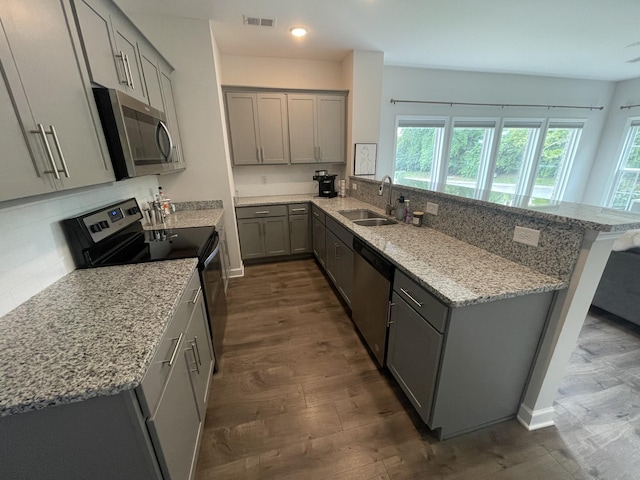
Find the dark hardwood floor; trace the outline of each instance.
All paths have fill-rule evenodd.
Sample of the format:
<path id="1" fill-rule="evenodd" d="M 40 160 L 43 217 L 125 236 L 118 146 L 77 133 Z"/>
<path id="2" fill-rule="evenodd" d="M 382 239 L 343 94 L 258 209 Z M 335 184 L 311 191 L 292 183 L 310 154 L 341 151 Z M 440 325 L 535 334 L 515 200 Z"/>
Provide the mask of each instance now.
<path id="1" fill-rule="evenodd" d="M 589 315 L 557 401 L 557 426 L 529 433 L 514 420 L 442 442 L 423 424 L 388 372 L 378 370 L 360 340 L 346 312 L 313 259 L 246 267 L 246 277 L 232 281 L 228 290 L 229 316 L 224 352 L 219 371 L 214 376 L 196 474 L 197 480 L 230 479 L 450 479 L 505 480 L 640 479 L 640 331 L 606 316 Z"/>

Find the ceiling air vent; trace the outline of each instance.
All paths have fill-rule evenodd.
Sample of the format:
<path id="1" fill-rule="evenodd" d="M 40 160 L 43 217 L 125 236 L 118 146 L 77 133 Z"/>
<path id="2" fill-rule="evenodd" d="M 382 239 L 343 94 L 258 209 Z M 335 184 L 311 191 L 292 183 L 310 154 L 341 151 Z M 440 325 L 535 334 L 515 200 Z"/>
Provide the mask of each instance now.
<path id="1" fill-rule="evenodd" d="M 275 27 L 275 23 L 276 19 L 274 18 L 266 18 L 254 17 L 243 15 L 243 20 L 245 25 L 249 25 L 267 27 Z"/>

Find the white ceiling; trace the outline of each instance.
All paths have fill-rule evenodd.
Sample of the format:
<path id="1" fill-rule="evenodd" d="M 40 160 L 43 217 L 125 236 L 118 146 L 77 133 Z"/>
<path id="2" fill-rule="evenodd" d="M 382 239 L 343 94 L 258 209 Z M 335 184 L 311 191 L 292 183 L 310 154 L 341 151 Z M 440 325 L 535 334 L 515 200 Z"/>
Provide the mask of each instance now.
<path id="1" fill-rule="evenodd" d="M 626 61 L 640 57 L 640 45 L 628 46 L 640 41 L 640 0 L 115 0 L 128 14 L 149 12 L 213 20 L 213 30 L 220 52 L 224 54 L 340 61 L 351 49 L 384 51 L 385 64 L 464 70 L 517 73 L 610 80 L 619 80 L 640 77 L 640 64 Z M 243 15 L 276 18 L 276 28 L 247 26 L 243 24 Z M 306 25 L 311 31 L 305 39 L 295 39 L 288 32 L 290 26 Z"/>

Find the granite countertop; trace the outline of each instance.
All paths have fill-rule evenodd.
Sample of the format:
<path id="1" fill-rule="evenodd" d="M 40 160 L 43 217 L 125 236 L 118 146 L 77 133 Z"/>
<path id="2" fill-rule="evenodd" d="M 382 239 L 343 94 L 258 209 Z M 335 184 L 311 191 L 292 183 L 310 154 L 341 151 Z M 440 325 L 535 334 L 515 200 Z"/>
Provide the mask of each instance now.
<path id="1" fill-rule="evenodd" d="M 143 223 L 144 230 L 153 230 L 161 228 L 165 228 L 169 229 L 176 228 L 185 228 L 207 226 L 219 227 L 223 217 L 224 210 L 221 208 L 210 208 L 208 209 L 182 210 L 172 213 L 165 218 L 165 225 L 161 224 L 151 225 Z"/>
<path id="2" fill-rule="evenodd" d="M 341 210 L 366 209 L 385 215 L 383 210 L 361 201 L 348 197 L 322 198 L 310 195 L 288 195 L 264 197 L 247 197 L 238 199 L 236 206 L 249 206 L 310 201 L 394 263 L 399 268 L 445 303 L 453 307 L 457 307 L 514 297 L 527 294 L 558 290 L 567 287 L 567 283 L 471 245 L 432 229 L 424 227 L 418 228 L 405 224 L 370 227 L 359 226 L 337 212 Z"/>
<path id="3" fill-rule="evenodd" d="M 72 272 L 4 316 L 0 324 L 0 416 L 4 416 L 87 399 L 98 396 L 114 394 L 137 387 L 145 374 L 166 327 L 173 315 L 197 263 L 195 258 L 81 270 Z"/>

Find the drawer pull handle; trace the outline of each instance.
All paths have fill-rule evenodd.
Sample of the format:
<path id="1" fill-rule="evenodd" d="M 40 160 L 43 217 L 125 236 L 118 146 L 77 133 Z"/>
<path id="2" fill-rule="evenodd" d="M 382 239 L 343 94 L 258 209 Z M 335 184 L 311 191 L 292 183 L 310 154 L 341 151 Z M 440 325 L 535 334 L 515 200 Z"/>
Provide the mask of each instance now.
<path id="1" fill-rule="evenodd" d="M 319 217 L 319 213 L 314 211 L 314 213 L 313 211 L 314 216 Z"/>
<path id="2" fill-rule="evenodd" d="M 166 360 L 162 362 L 164 363 L 168 363 L 169 368 L 170 367 L 175 363 L 175 361 L 184 333 L 180 333 L 179 337 L 178 337 L 172 353 L 169 360 L 168 361 Z"/>
<path id="3" fill-rule="evenodd" d="M 290 211 L 297 212 L 303 211 L 302 212 L 306 211 L 306 208 L 294 208 Z"/>
<path id="4" fill-rule="evenodd" d="M 197 360 L 200 365 L 202 365 L 201 357 L 200 357 L 198 344 L 197 340 L 197 336 L 194 336 L 194 340 L 189 343 L 192 345 L 192 346 L 197 357 Z"/>
<path id="5" fill-rule="evenodd" d="M 401 292 L 403 293 L 412 301 L 417 305 L 420 307 L 423 307 L 423 304 L 418 301 L 414 298 L 413 298 L 409 292 L 402 288 L 401 287 Z"/>
<path id="6" fill-rule="evenodd" d="M 189 303 L 194 304 L 197 302 L 202 290 L 202 287 L 198 287 L 198 288 L 193 298 L 189 302 Z"/>
<path id="7" fill-rule="evenodd" d="M 269 211 L 267 210 L 265 211 L 259 211 L 253 212 L 257 215 L 265 215 L 269 214 Z"/>
<path id="8" fill-rule="evenodd" d="M 192 343 L 192 348 L 186 349 L 189 350 L 190 350 L 193 356 L 193 363 L 195 367 L 195 370 L 191 369 L 190 370 L 191 373 L 195 373 L 199 375 L 200 373 L 200 371 L 196 356 L 193 346 L 193 344 Z"/>

